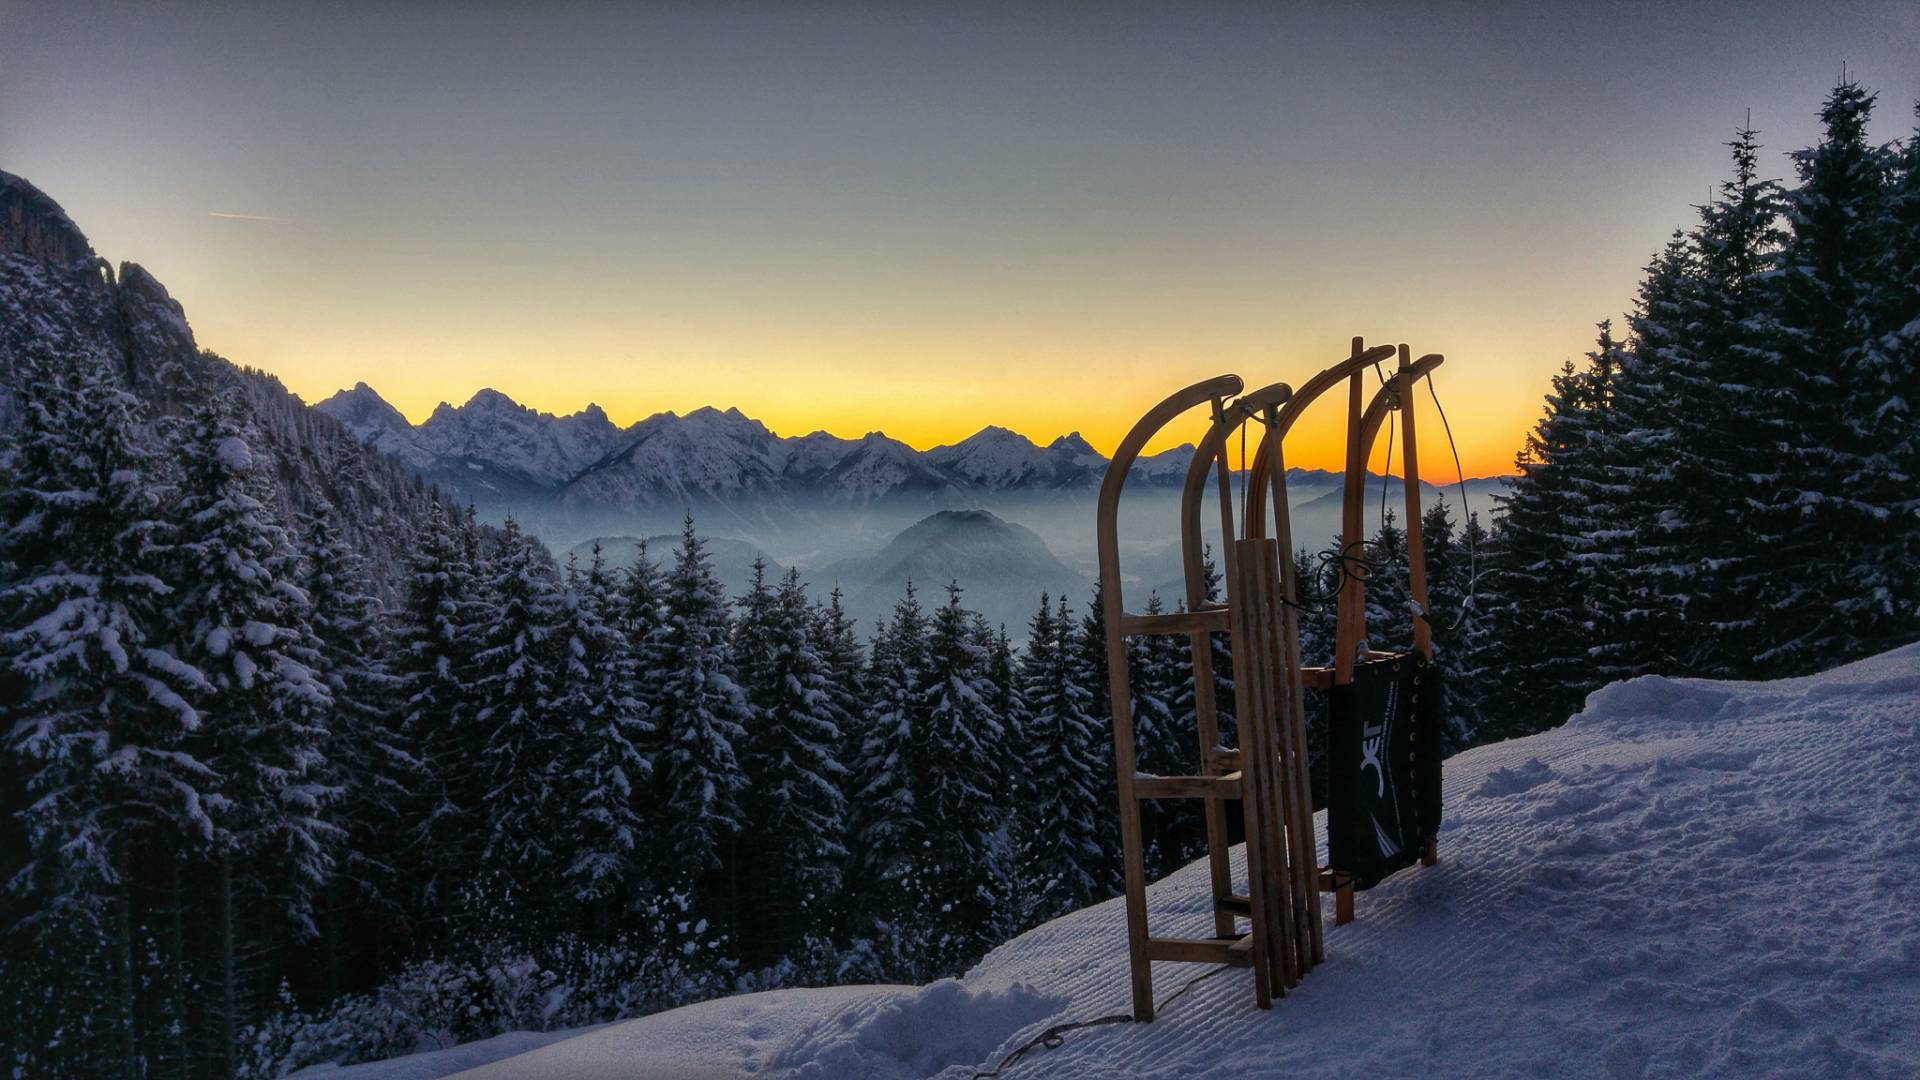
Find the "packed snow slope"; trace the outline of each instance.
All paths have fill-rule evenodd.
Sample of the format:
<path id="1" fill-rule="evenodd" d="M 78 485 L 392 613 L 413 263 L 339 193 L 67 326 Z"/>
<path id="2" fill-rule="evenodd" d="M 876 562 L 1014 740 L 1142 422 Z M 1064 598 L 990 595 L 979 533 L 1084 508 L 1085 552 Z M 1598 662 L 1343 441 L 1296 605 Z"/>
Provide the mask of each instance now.
<path id="1" fill-rule="evenodd" d="M 1644 677 L 1603 688 L 1560 730 L 1470 751 L 1448 761 L 1439 866 L 1406 871 L 1359 898 L 1357 922 L 1336 929 L 1327 910 L 1327 963 L 1269 1012 L 1254 1009 L 1249 972 L 1236 969 L 1196 985 L 1150 1024 L 1115 1024 L 1069 1033 L 1058 1049 L 1035 1048 L 1003 1075 L 1114 1078 L 1377 1075 L 1920 1076 L 1920 644 L 1812 677 L 1755 684 Z M 962 979 L 920 988 L 870 987 L 785 991 L 719 1001 L 601 1028 L 482 1068 L 473 1077 L 971 1077 L 1053 1024 L 1127 1011 L 1127 968 L 1121 903 L 1112 900 L 1040 926 L 995 951 Z M 1206 867 L 1197 863 L 1149 890 L 1156 934 L 1207 932 Z M 1206 967 L 1155 964 L 1155 996 L 1163 1001 Z"/>

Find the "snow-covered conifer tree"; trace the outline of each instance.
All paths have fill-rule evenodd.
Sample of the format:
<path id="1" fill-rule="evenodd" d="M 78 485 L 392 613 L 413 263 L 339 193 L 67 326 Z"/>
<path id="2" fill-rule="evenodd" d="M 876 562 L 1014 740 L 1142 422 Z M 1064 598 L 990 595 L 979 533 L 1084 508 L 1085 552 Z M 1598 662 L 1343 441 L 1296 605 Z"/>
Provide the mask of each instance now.
<path id="1" fill-rule="evenodd" d="M 920 855 L 931 843 L 932 820 L 921 810 L 916 784 L 927 752 L 928 703 L 923 691 L 932 676 L 927 621 L 910 580 L 903 595 L 873 641 L 868 676 L 868 717 L 853 773 L 853 814 L 858 836 L 856 884 L 861 915 L 856 932 L 873 934 L 872 945 L 880 970 L 895 978 L 918 978 L 932 969 L 923 954 L 922 902 L 917 893 Z"/>
<path id="2" fill-rule="evenodd" d="M 457 911 L 458 891 L 477 861 L 483 838 L 480 777 L 484 738 L 476 717 L 478 697 L 472 682 L 478 614 L 485 609 L 473 560 L 476 549 L 462 514 L 435 500 L 424 533 L 417 539 L 406 590 L 394 630 L 394 673 L 397 679 L 397 726 L 420 770 L 405 821 L 405 857 L 414 870 L 416 918 L 425 922 L 427 944 L 443 940 Z"/>
<path id="3" fill-rule="evenodd" d="M 1673 584 L 1682 597 L 1692 648 L 1681 647 L 1689 671 L 1708 677 L 1734 677 L 1754 673 L 1755 644 L 1764 633 L 1759 616 L 1767 592 L 1768 561 L 1785 535 L 1778 515 L 1753 510 L 1799 479 L 1782 474 L 1784 444 L 1806 440 L 1833 442 L 1827 432 L 1803 430 L 1794 415 L 1822 411 L 1825 403 L 1796 398 L 1774 325 L 1779 262 L 1781 194 L 1778 182 L 1760 177 L 1757 132 L 1744 127 L 1730 144 L 1735 169 L 1712 204 L 1703 208 L 1695 239 L 1700 252 L 1699 290 L 1688 328 L 1695 365 L 1683 368 L 1681 390 L 1691 392 L 1672 413 L 1681 448 L 1682 520 L 1677 534 L 1688 549 L 1686 578 Z M 1733 484 L 1756 498 L 1733 497 Z M 1838 448 L 1814 452 L 1824 457 Z"/>
<path id="4" fill-rule="evenodd" d="M 135 896 L 142 867 L 206 850 L 216 835 L 210 811 L 215 778 L 187 744 L 203 720 L 192 702 L 207 690 L 208 680 L 165 641 L 166 616 L 177 597 L 167 578 L 175 539 L 164 513 L 159 461 L 140 444 L 138 402 L 111 383 L 92 356 L 48 358 L 18 356 L 17 421 L 0 461 L 0 651 L 9 695 L 0 709 L 5 722 L 9 837 L 4 929 L 7 958 L 0 984 L 14 1046 L 34 1055 L 14 1066 L 53 1075 L 102 1075 L 129 1070 L 141 1054 Z"/>
<path id="5" fill-rule="evenodd" d="M 1920 621 L 1911 603 L 1917 479 L 1905 468 L 1903 445 L 1914 441 L 1908 392 L 1914 385 L 1911 346 L 1902 357 L 1896 336 L 1904 328 L 1880 317 L 1903 275 L 1892 217 L 1894 157 L 1866 137 L 1875 96 L 1848 80 L 1833 89 L 1822 110 L 1823 137 L 1816 146 L 1793 154 L 1799 183 L 1784 199 L 1789 232 L 1780 255 L 1781 272 L 1769 280 L 1780 408 L 1790 415 L 1766 456 L 1784 464 L 1777 479 L 1752 494 L 1765 505 L 1766 534 L 1778 539 L 1755 552 L 1762 560 L 1749 599 L 1762 632 L 1750 645 L 1757 675 L 1804 673 L 1909 640 Z"/>
<path id="6" fill-rule="evenodd" d="M 917 894 L 928 922 L 927 953 L 937 971 L 955 971 L 998 940 L 1013 914 L 1005 909 L 1011 863 L 1004 810 L 996 796 L 1002 781 L 1005 732 L 989 706 L 992 692 L 988 659 L 972 630 L 972 614 L 961 605 L 961 588 L 950 582 L 947 602 L 934 612 L 928 636 L 928 677 L 922 692 L 926 718 L 917 749 L 921 762 L 910 778 L 916 808 L 932 840 L 918 855 Z"/>
<path id="7" fill-rule="evenodd" d="M 742 826 L 738 800 L 743 780 L 736 751 L 744 735 L 749 706 L 734 679 L 727 600 L 689 515 L 684 526 L 682 542 L 664 582 L 663 621 L 657 634 L 658 686 L 655 713 L 660 749 L 654 768 L 667 871 L 690 887 L 708 878 L 697 908 L 731 931 L 734 913 L 731 891 L 718 896 L 717 876 L 724 876 L 733 839 Z"/>
<path id="8" fill-rule="evenodd" d="M 846 769 L 839 759 L 844 718 L 830 690 L 827 662 L 814 648 L 813 612 L 797 570 L 790 569 L 776 587 L 766 582 L 764 560 L 756 560 L 751 588 L 741 600 L 735 628 L 735 657 L 752 715 L 739 755 L 747 780 L 740 800 L 748 826 L 741 842 L 741 883 L 749 913 L 741 930 L 740 948 L 747 963 L 758 966 L 786 956 L 806 969 L 808 959 L 824 953 L 842 879 L 847 819 L 843 790 Z"/>
<path id="9" fill-rule="evenodd" d="M 183 656 L 204 672 L 210 685 L 196 697 L 201 723 L 186 744 L 218 776 L 209 805 L 214 829 L 209 861 L 197 872 L 199 887 L 218 912 L 210 981 L 215 989 L 212 1007 L 222 1034 L 215 1058 L 231 1069 L 238 1028 L 252 1019 L 260 999 L 251 969 L 285 944 L 315 937 L 314 910 L 331 873 L 341 831 L 326 815 L 339 790 L 329 785 L 324 752 L 333 699 L 319 672 L 320 649 L 307 620 L 308 598 L 298 584 L 300 569 L 286 534 L 256 491 L 272 498 L 266 478 L 258 475 L 234 402 L 218 396 L 195 411 L 176 448 L 184 468 L 177 507 L 180 541 L 175 554 L 181 593 L 171 621 Z"/>
<path id="10" fill-rule="evenodd" d="M 1192 775 L 1201 772 L 1198 731 L 1192 710 L 1192 672 L 1190 648 L 1185 638 L 1166 635 L 1135 636 L 1127 640 L 1137 769 L 1159 775 Z M 1205 849 L 1204 819 L 1192 800 L 1152 800 L 1142 804 L 1142 844 L 1148 877 L 1160 878 L 1187 864 Z M 1142 611 L 1148 616 L 1165 612 L 1164 602 L 1153 592 Z"/>
<path id="11" fill-rule="evenodd" d="M 484 587 L 490 602 L 491 621 L 479 628 L 472 686 L 480 702 L 473 717 L 484 739 L 480 786 L 485 824 L 482 856 L 491 872 L 512 883 L 524 911 L 547 911 L 553 882 L 567 867 L 557 788 L 564 755 L 576 733 L 569 728 L 572 719 L 553 708 L 560 691 L 561 668 L 574 641 L 560 641 L 564 601 L 559 581 L 535 538 L 525 535 L 511 516 L 505 521 Z"/>
<path id="12" fill-rule="evenodd" d="M 1098 748 L 1108 737 L 1089 716 L 1090 692 L 1075 681 L 1071 652 L 1073 624 L 1063 596 L 1057 612 L 1045 594 L 1030 624 L 1028 640 L 1017 670 L 1022 704 L 1019 752 L 1030 761 L 1018 802 L 1019 877 L 1024 900 L 1023 925 L 1043 921 L 1112 895 L 1116 883 L 1115 863 L 1107 841 L 1115 818 L 1112 774 Z"/>
<path id="13" fill-rule="evenodd" d="M 643 841 L 649 824 L 639 814 L 638 792 L 648 781 L 652 767 L 640 750 L 650 726 L 635 695 L 637 660 L 625 636 L 614 626 L 619 614 L 619 589 L 606 566 L 599 545 L 595 544 L 585 573 L 570 567 L 553 642 L 556 659 L 554 695 L 548 708 L 554 723 L 564 731 L 551 828 L 570 839 L 559 854 L 571 904 L 581 909 L 589 930 L 604 939 L 614 929 L 616 906 L 637 894 L 646 882 Z"/>
<path id="14" fill-rule="evenodd" d="M 407 913 L 396 855 L 399 841 L 393 824 L 403 819 L 420 767 L 394 726 L 396 682 L 387 665 L 384 611 L 370 594 L 360 558 L 339 535 L 331 505 L 322 503 L 302 519 L 300 544 L 305 572 L 301 582 L 309 600 L 309 620 L 319 649 L 318 669 L 332 696 L 325 748 L 329 784 L 342 792 L 332 815 L 344 833 L 329 896 L 326 938 L 329 988 L 338 993 L 350 938 L 360 938 L 349 929 L 364 925 L 373 942 L 362 966 L 377 972 L 384 952 L 398 941 Z"/>
<path id="15" fill-rule="evenodd" d="M 1502 675 L 1494 622 L 1486 613 L 1502 607 L 1499 574 L 1490 571 L 1499 564 L 1498 540 L 1482 527 L 1478 514 L 1470 511 L 1454 555 L 1455 580 L 1462 582 L 1466 591 L 1449 632 L 1451 657 L 1445 665 L 1452 725 L 1446 733 L 1448 753 L 1485 741 L 1489 702 Z"/>

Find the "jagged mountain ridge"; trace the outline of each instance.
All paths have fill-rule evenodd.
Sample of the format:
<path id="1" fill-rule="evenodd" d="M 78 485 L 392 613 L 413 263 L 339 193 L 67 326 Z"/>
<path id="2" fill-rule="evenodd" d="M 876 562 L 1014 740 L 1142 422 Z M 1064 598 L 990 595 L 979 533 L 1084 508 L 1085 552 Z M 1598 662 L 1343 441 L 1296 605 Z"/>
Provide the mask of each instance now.
<path id="1" fill-rule="evenodd" d="M 1104 476 L 1108 460 L 1075 432 L 1041 446 L 1021 434 L 994 425 L 956 443 L 921 451 L 877 431 L 852 440 L 821 431 L 785 438 L 736 408 L 658 413 L 623 429 L 613 424 L 596 404 L 568 417 L 537 412 L 492 389 L 482 389 L 463 406 L 441 403 L 427 420 L 415 426 L 362 382 L 315 405 L 370 444 L 398 458 L 409 468 L 463 497 L 487 504 L 535 502 L 586 515 L 684 506 L 742 512 L 748 503 L 775 509 L 804 499 L 856 505 L 900 499 L 964 506 L 983 498 L 1053 494 L 1092 495 Z M 1138 488 L 1176 488 L 1183 482 L 1194 449 L 1186 444 L 1137 461 L 1130 482 Z M 1320 491 L 1338 486 L 1338 473 L 1291 468 L 1289 482 Z"/>
<path id="2" fill-rule="evenodd" d="M 411 470 L 453 491 L 477 491 L 502 499 L 548 492 L 565 483 L 588 464 L 616 450 L 627 441 L 628 431 L 615 426 L 596 404 L 564 418 L 532 410 L 491 389 L 481 390 L 461 408 L 442 402 L 426 421 L 416 427 L 363 381 L 313 406 L 316 410 L 334 417 L 364 442 L 396 457 Z"/>
<path id="3" fill-rule="evenodd" d="M 183 309 L 159 281 L 138 264 L 123 261 L 116 272 L 53 199 L 21 177 L 0 170 L 0 435 L 15 424 L 14 393 L 22 362 L 34 356 L 62 365 L 100 364 L 159 416 L 175 415 L 225 389 L 237 392 L 255 456 L 270 463 L 279 513 L 289 525 L 324 502 L 331 504 L 342 536 L 364 555 L 374 588 L 389 597 L 398 591 L 411 538 L 427 517 L 432 496 L 424 484 L 395 459 L 373 449 L 333 417 L 310 409 L 270 374 L 239 366 L 198 348 Z"/>

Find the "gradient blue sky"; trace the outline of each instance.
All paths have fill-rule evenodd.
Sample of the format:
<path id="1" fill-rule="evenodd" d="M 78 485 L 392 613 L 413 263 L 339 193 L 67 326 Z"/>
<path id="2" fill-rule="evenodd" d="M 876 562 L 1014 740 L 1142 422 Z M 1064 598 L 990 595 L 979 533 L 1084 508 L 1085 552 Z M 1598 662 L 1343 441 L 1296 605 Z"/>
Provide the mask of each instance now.
<path id="1" fill-rule="evenodd" d="M 414 418 L 489 385 L 540 408 L 569 413 L 594 399 L 620 421 L 707 404 L 736 405 L 782 432 L 883 430 L 924 448 L 999 422 L 1043 441 L 1077 428 L 1104 450 L 1167 389 L 1224 370 L 1299 382 L 1361 335 L 1450 355 L 1439 379 L 1471 474 L 1505 471 L 1554 369 L 1587 347 L 1596 320 L 1625 310 L 1640 267 L 1725 172 L 1723 143 L 1751 110 L 1777 176 L 1790 173 L 1783 151 L 1808 143 L 1842 63 L 1882 97 L 1876 137 L 1906 135 L 1920 84 L 1920 4 L 1129 5 L 735 4 L 586 5 L 26 3 L 0 0 L 0 163 L 59 198 L 106 257 L 142 262 L 175 291 L 206 347 L 276 373 L 309 400 L 364 379 Z M 1307 428 L 1292 460 L 1315 466 L 1338 461 L 1332 423 Z"/>

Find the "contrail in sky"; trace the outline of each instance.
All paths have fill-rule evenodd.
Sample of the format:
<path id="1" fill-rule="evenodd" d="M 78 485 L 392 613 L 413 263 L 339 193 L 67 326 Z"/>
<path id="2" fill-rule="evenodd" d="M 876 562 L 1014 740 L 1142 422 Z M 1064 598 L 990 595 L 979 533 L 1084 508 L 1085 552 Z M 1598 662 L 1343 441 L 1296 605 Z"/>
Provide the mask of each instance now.
<path id="1" fill-rule="evenodd" d="M 207 216 L 220 219 L 263 222 L 286 222 L 293 219 L 276 216 L 210 211 Z"/>

